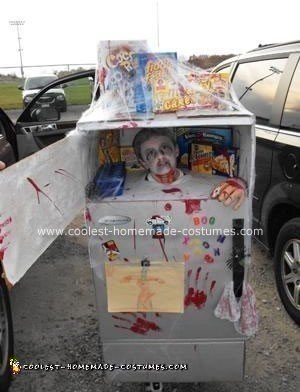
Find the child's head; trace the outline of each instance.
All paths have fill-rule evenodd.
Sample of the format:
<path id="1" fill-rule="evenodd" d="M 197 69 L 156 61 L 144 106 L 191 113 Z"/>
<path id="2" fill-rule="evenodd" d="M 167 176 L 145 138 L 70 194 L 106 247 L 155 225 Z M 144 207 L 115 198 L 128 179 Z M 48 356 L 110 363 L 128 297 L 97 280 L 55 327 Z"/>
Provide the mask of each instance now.
<path id="1" fill-rule="evenodd" d="M 176 168 L 176 159 L 179 153 L 178 147 L 177 147 L 175 134 L 172 129 L 164 128 L 144 128 L 137 133 L 133 141 L 133 146 L 136 155 L 141 164 L 153 174 L 156 175 L 165 175 Z"/>

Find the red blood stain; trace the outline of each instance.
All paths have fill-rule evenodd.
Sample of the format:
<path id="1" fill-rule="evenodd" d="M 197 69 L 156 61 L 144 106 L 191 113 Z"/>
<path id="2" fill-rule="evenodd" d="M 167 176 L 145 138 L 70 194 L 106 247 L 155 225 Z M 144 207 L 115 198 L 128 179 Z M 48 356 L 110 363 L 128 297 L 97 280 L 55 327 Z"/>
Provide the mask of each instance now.
<path id="1" fill-rule="evenodd" d="M 4 255 L 8 247 L 7 245 L 6 247 L 0 248 L 0 260 L 3 260 L 4 259 Z"/>
<path id="2" fill-rule="evenodd" d="M 200 277 L 201 267 L 198 267 L 196 274 L 195 283 L 195 288 L 193 287 L 188 287 L 188 292 L 185 298 L 184 302 L 186 307 L 192 305 L 192 304 L 198 309 L 200 309 L 204 307 L 206 303 L 207 299 L 206 289 L 202 289 L 201 291 L 197 288 Z M 190 286 L 190 279 L 192 271 L 193 270 L 189 270 L 188 273 L 188 279 L 189 283 L 188 286 Z M 205 276 L 205 286 L 206 288 L 206 283 L 208 279 L 209 273 L 207 272 Z M 212 282 L 211 287 L 212 290 L 216 284 Z"/>
<path id="3" fill-rule="evenodd" d="M 29 182 L 34 188 L 36 192 L 38 201 L 38 204 L 40 204 L 40 200 L 39 195 L 40 193 L 44 195 L 54 206 L 61 215 L 63 215 L 61 211 L 60 210 L 49 196 L 43 191 L 42 190 L 31 178 L 27 177 L 27 179 Z"/>
<path id="4" fill-rule="evenodd" d="M 188 214 L 193 214 L 191 213 L 196 212 L 200 211 L 200 204 L 201 200 L 193 199 L 189 199 L 187 200 L 183 200 L 185 204 L 185 213 Z"/>
<path id="5" fill-rule="evenodd" d="M 6 226 L 12 222 L 12 218 L 10 217 L 9 216 L 6 220 L 0 223 L 0 228 L 2 228 Z"/>
<path id="6" fill-rule="evenodd" d="M 193 299 L 193 302 L 195 306 L 199 309 L 203 308 L 205 305 L 207 300 L 207 296 L 205 292 L 203 290 L 200 292 L 197 290 Z"/>
<path id="7" fill-rule="evenodd" d="M 192 304 L 194 295 L 194 288 L 189 286 L 188 291 L 185 297 L 184 302 L 185 306 L 187 307 Z"/>
<path id="8" fill-rule="evenodd" d="M 192 269 L 190 269 L 187 274 L 188 282 L 188 291 L 184 299 L 184 303 L 186 307 L 190 305 L 192 302 L 193 297 L 194 293 L 194 288 L 192 287 L 190 287 L 190 280 L 192 273 Z"/>
<path id="9" fill-rule="evenodd" d="M 92 219 L 91 214 L 88 208 L 85 209 L 85 215 L 84 213 L 86 221 L 91 222 L 92 222 Z"/>
<path id="10" fill-rule="evenodd" d="M 166 211 L 170 211 L 172 209 L 172 205 L 170 203 L 166 203 L 164 207 L 164 208 Z"/>
<path id="11" fill-rule="evenodd" d="M 54 173 L 60 174 L 65 176 L 74 180 L 76 180 L 76 178 L 73 174 L 68 171 L 64 169 L 57 169 L 59 170 L 55 170 Z"/>
<path id="12" fill-rule="evenodd" d="M 119 325 L 113 325 L 117 328 L 119 328 L 126 329 L 138 334 L 145 335 L 151 330 L 153 331 L 157 331 L 157 332 L 161 330 L 159 326 L 154 322 L 149 321 L 140 317 L 138 317 L 133 324 L 129 327 L 127 327 Z M 117 315 L 112 317 L 117 318 Z M 123 320 L 129 322 L 127 321 L 129 320 L 125 319 Z"/>
<path id="13" fill-rule="evenodd" d="M 198 267 L 196 275 L 196 283 L 197 285 L 200 276 L 201 268 L 202 267 Z"/>
<path id="14" fill-rule="evenodd" d="M 5 232 L 4 234 L 0 236 L 0 244 L 2 244 L 5 238 L 9 236 L 10 232 Z"/>
<path id="15" fill-rule="evenodd" d="M 212 295 L 212 292 L 215 287 L 216 283 L 215 279 L 214 281 L 211 282 L 210 290 L 209 291 L 210 295 Z"/>
<path id="16" fill-rule="evenodd" d="M 177 188 L 172 188 L 168 189 L 163 189 L 162 192 L 167 193 L 167 194 L 180 192 L 180 193 L 182 192 L 181 189 Z"/>

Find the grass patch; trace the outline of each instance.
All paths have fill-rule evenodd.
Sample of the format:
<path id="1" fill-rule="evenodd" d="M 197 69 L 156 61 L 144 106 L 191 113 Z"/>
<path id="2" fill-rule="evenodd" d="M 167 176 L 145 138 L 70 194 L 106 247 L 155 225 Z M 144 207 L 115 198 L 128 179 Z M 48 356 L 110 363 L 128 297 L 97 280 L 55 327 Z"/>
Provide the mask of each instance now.
<path id="1" fill-rule="evenodd" d="M 72 82 L 68 83 L 68 87 L 64 89 L 68 106 L 69 105 L 88 105 L 91 101 L 91 87 L 88 79 L 82 79 Z M 0 82 L 0 107 L 5 110 L 16 109 L 23 109 L 22 96 L 22 92 L 18 88 L 18 82 L 6 81 L 8 82 Z"/>
<path id="2" fill-rule="evenodd" d="M 22 100 L 22 93 L 18 88 L 18 83 L 16 82 L 11 82 L 7 81 L 9 82 L 4 82 L 0 83 L 0 107 L 7 110 L 10 109 L 19 109 L 23 107 Z"/>
<path id="3" fill-rule="evenodd" d="M 89 85 L 71 85 L 73 86 L 66 87 L 64 90 L 65 92 L 68 105 L 86 105 L 90 103 L 91 101 L 91 89 Z"/>

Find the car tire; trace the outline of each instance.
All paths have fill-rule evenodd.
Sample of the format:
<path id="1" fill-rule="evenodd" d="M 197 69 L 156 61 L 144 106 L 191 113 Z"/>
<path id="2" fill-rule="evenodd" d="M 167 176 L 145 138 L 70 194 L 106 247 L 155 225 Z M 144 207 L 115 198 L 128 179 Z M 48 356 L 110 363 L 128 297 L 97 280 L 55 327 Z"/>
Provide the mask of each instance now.
<path id="1" fill-rule="evenodd" d="M 9 388 L 11 382 L 12 376 L 12 371 L 10 365 L 10 360 L 13 355 L 13 329 L 11 309 L 8 291 L 4 280 L 1 275 L 2 275 L 2 270 L 0 264 L 0 392 L 7 392 Z"/>
<path id="2" fill-rule="evenodd" d="M 278 292 L 282 302 L 286 310 L 292 319 L 300 326 L 300 218 L 294 218 L 283 225 L 276 240 L 276 244 L 274 256 L 275 266 L 275 275 Z"/>

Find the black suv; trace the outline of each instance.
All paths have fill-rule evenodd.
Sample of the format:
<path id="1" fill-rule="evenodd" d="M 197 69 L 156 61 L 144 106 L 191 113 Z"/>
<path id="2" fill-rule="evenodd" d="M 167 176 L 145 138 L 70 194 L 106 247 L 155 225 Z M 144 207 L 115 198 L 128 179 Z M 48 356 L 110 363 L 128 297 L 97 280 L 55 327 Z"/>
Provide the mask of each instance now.
<path id="1" fill-rule="evenodd" d="M 238 98 L 245 107 L 256 115 L 256 178 L 253 203 L 254 227 L 263 228 L 263 235 L 257 239 L 270 250 L 274 257 L 275 274 L 278 291 L 282 301 L 288 313 L 300 325 L 300 41 L 282 44 L 276 44 L 261 46 L 243 55 L 226 60 L 215 68 L 214 72 L 230 72 L 233 86 Z"/>

